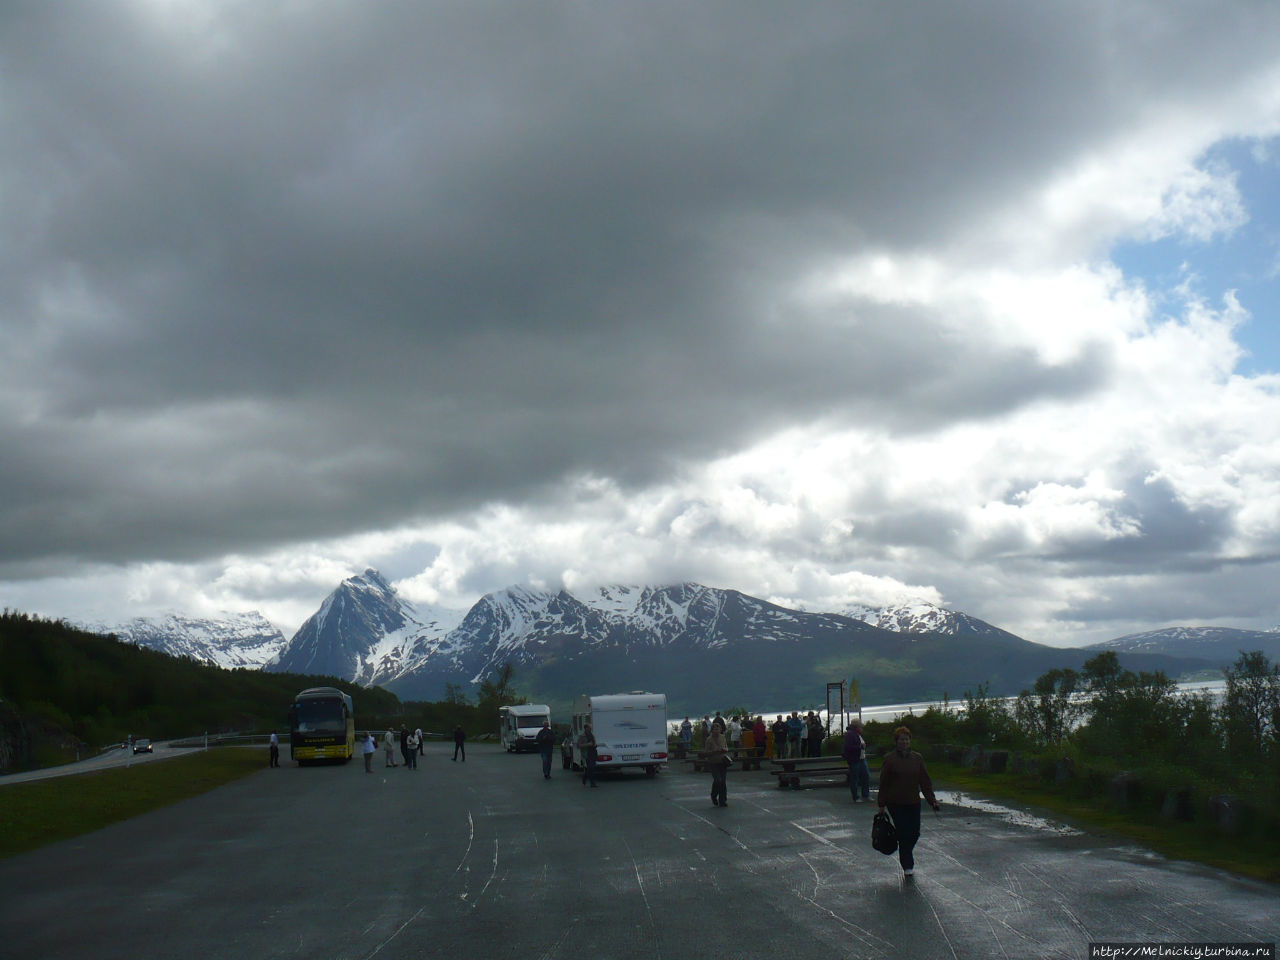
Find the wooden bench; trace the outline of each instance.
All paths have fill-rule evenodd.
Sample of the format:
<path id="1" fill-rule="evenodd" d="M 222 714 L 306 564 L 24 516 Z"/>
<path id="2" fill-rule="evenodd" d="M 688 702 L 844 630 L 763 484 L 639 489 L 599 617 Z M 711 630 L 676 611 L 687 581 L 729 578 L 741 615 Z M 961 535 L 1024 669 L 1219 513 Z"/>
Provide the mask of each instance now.
<path id="1" fill-rule="evenodd" d="M 735 761 L 735 765 L 745 770 L 759 770 L 761 762 L 764 758 L 756 756 L 753 748 L 732 748 L 726 752 Z M 708 766 L 707 761 L 708 751 L 694 751 L 692 756 L 685 757 L 687 761 L 692 763 L 694 772 L 707 772 Z"/>
<path id="2" fill-rule="evenodd" d="M 821 779 L 848 786 L 849 778 L 848 763 L 838 756 L 775 759 L 770 761 L 773 767 L 772 774 L 778 778 L 779 789 L 789 787 L 799 790 L 802 779 Z"/>

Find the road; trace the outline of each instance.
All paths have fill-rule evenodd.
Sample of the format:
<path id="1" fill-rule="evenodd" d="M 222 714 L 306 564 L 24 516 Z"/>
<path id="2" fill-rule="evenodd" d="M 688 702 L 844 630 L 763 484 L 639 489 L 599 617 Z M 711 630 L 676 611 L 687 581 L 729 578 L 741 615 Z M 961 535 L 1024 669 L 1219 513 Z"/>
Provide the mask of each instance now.
<path id="1" fill-rule="evenodd" d="M 32 770 L 0 775 L 0 786 L 10 784 L 97 772 L 184 755 L 190 750 L 170 748 L 168 741 L 154 741 L 152 752 L 133 753 L 129 748 L 110 748 L 76 762 Z"/>
<path id="2" fill-rule="evenodd" d="M 384 769 L 380 752 L 371 776 L 358 761 L 345 766 L 267 769 L 213 792 L 67 842 L 0 862 L 0 955 L 7 960 L 96 960 L 100 958 L 273 958 L 594 960 L 601 957 L 664 960 L 891 958 L 1086 957 L 1089 942 L 1274 942 L 1280 932 L 1280 888 L 1172 861 L 943 791 L 943 815 L 928 814 L 912 881 L 868 843 L 873 805 L 853 805 L 843 787 L 778 791 L 768 773 L 729 773 L 729 807 L 711 807 L 708 776 L 686 773 L 682 763 L 655 778 L 624 774 L 590 790 L 556 763 L 551 780 L 543 780 L 537 756 L 510 756 L 491 745 L 471 745 L 467 763 L 450 761 L 450 746 L 432 742 L 418 770 Z"/>

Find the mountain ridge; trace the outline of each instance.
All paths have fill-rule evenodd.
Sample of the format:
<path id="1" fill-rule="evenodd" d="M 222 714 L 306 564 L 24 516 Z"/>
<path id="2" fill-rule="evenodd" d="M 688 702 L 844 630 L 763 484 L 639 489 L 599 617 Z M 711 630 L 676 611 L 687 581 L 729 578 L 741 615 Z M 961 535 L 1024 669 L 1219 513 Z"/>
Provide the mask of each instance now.
<path id="1" fill-rule="evenodd" d="M 646 685 L 706 691 L 713 678 L 751 698 L 811 695 L 829 682 L 857 677 L 864 696 L 916 699 L 959 694 L 984 682 L 993 693 L 1016 692 L 1052 666 L 1078 666 L 1101 648 L 1140 658 L 1144 668 L 1176 672 L 1213 667 L 1221 649 L 1203 645 L 1169 656 L 1157 642 L 1108 647 L 1144 634 L 1070 651 L 1036 644 L 970 615 L 917 599 L 879 608 L 859 604 L 836 612 L 795 610 L 733 590 L 686 582 L 663 585 L 605 585 L 574 593 L 516 585 L 486 594 L 464 612 L 408 602 L 375 568 L 341 581 L 289 641 L 276 631 L 272 644 L 239 645 L 257 651 L 260 669 L 342 677 L 365 686 L 384 686 L 406 699 L 444 699 L 450 692 L 467 694 L 507 662 L 516 667 L 521 693 L 559 701 L 590 689 L 631 689 Z M 142 639 L 178 655 L 194 655 L 172 638 L 166 642 L 153 631 Z M 234 666 L 252 666 L 241 651 Z M 214 660 L 192 639 L 201 659 Z M 1179 628 L 1189 635 L 1203 628 Z"/>
<path id="2" fill-rule="evenodd" d="M 229 669 L 243 668 L 260 669 L 287 644 L 284 635 L 257 610 L 240 613 L 222 612 L 215 618 L 196 618 L 174 612 L 146 617 L 137 617 L 120 624 L 110 625 L 103 620 L 71 624 L 88 632 L 116 636 L 119 640 L 178 657 L 184 657 Z"/>

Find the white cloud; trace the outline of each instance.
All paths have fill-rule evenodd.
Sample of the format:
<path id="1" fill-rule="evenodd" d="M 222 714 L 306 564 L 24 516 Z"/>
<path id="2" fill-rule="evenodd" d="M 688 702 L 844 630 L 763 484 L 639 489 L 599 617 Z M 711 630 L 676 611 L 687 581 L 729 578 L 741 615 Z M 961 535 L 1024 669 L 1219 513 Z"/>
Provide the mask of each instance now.
<path id="1" fill-rule="evenodd" d="M 1199 247 L 1238 237 L 1256 216 L 1214 144 L 1243 137 L 1262 163 L 1280 126 L 1279 11 L 1250 4 L 1071 8 L 1016 5 L 921 16 L 893 6 L 778 12 L 730 7 L 522 11 L 517 26 L 480 8 L 367 10 L 270 8 L 228 18 L 217 5 L 152 2 L 126 18 L 92 10 L 73 20 L 52 8 L 0 34 L 11 89 L 0 125 L 0 181 L 6 216 L 0 271 L 17 279 L 0 294 L 0 589 L 4 601 L 55 614 L 91 603 L 204 610 L 253 606 L 292 629 L 342 577 L 379 565 L 411 599 L 458 608 L 514 581 L 559 586 L 694 579 L 816 609 L 917 597 L 948 602 L 1039 640 L 1098 639 L 1176 608 L 1219 620 L 1234 606 L 1255 625 L 1280 611 L 1247 602 L 1254 569 L 1273 569 L 1280 514 L 1276 377 L 1237 375 L 1244 307 L 1191 277 L 1173 290 L 1107 261 L 1116 243 L 1161 240 Z"/>

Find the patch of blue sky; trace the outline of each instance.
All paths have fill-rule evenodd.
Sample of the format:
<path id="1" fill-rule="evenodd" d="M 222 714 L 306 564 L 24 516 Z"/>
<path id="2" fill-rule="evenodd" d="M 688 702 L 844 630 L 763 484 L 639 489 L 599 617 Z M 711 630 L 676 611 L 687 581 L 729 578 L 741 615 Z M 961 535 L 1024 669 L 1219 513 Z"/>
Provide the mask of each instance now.
<path id="1" fill-rule="evenodd" d="M 1246 376 L 1280 372 L 1280 138 L 1267 141 L 1233 140 L 1218 144 L 1207 153 L 1201 164 L 1211 167 L 1224 167 L 1236 173 L 1236 184 L 1248 220 L 1226 236 L 1220 234 L 1207 241 L 1183 236 L 1166 237 L 1152 242 L 1124 242 L 1111 250 L 1111 259 L 1128 277 L 1141 279 L 1155 297 L 1170 293 L 1185 284 L 1208 304 L 1221 309 L 1224 297 L 1232 291 L 1249 318 L 1236 330 L 1237 340 L 1245 351 L 1236 372 Z"/>

